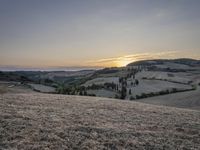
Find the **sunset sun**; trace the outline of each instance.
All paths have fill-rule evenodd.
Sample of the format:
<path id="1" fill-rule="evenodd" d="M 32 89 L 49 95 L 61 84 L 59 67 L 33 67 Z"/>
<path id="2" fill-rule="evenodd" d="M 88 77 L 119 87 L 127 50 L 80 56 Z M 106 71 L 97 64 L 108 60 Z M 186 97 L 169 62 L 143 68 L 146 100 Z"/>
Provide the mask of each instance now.
<path id="1" fill-rule="evenodd" d="M 121 61 L 120 59 L 117 63 L 116 61 L 117 67 L 123 67 L 127 65 L 133 61 L 122 59 Z"/>

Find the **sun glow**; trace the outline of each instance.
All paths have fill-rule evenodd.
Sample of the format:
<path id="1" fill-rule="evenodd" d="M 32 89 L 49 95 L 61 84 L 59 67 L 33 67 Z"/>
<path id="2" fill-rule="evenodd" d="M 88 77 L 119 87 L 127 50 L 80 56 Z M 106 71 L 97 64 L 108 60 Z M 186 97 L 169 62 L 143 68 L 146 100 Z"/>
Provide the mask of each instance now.
<path id="1" fill-rule="evenodd" d="M 123 67 L 127 65 L 132 62 L 133 62 L 133 60 L 129 60 L 123 59 L 116 62 L 117 67 Z"/>
<path id="2" fill-rule="evenodd" d="M 167 51 L 169 52 L 165 52 L 149 53 L 143 53 L 133 54 L 125 55 L 117 57 L 104 58 L 96 60 L 93 60 L 87 61 L 87 65 L 99 66 L 104 67 L 123 67 L 129 64 L 130 63 L 141 60 L 153 59 L 168 58 L 172 58 L 180 52 L 178 51 Z"/>

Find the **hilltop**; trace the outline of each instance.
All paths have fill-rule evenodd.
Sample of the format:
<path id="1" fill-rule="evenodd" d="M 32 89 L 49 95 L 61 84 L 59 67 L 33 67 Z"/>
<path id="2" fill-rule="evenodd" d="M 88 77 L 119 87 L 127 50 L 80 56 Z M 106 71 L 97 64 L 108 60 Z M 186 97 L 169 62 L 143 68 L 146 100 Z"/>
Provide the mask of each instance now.
<path id="1" fill-rule="evenodd" d="M 127 65 L 128 66 L 132 66 L 145 65 L 143 66 L 148 65 L 163 65 L 168 63 L 179 64 L 191 66 L 196 66 L 200 65 L 200 60 L 198 60 L 187 58 L 181 58 L 177 59 L 156 59 L 148 60 L 144 60 L 133 62 Z"/>

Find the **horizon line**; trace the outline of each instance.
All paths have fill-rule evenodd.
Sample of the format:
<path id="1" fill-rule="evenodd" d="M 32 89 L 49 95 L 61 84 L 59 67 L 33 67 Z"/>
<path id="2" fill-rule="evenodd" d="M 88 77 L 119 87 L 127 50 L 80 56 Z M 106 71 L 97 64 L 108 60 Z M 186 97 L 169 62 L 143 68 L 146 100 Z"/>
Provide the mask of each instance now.
<path id="1" fill-rule="evenodd" d="M 29 66 L 13 65 L 0 65 L 0 71 L 9 71 L 7 72 L 12 71 L 73 71 L 90 70 L 97 70 L 105 68 L 120 67 L 118 66 L 37 66 L 39 67 L 35 66 Z M 200 60 L 200 59 L 189 58 L 188 56 L 188 58 L 184 57 L 179 57 L 181 58 L 156 58 L 148 59 L 144 59 L 133 61 L 134 62 L 141 61 L 160 60 L 170 60 L 183 59 L 187 59 Z M 125 66 L 119 66 L 121 67 L 125 67 L 128 65 L 123 65 Z"/>

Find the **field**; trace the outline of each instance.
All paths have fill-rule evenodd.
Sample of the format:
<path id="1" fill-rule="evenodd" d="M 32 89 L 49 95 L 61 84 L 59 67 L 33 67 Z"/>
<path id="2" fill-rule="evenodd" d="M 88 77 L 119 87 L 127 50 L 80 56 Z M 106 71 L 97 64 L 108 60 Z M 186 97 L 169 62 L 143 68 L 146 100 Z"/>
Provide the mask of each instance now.
<path id="1" fill-rule="evenodd" d="M 32 89 L 43 93 L 55 93 L 56 92 L 55 88 L 52 87 L 39 84 L 28 84 Z"/>
<path id="2" fill-rule="evenodd" d="M 187 90 L 192 89 L 191 85 L 185 84 L 188 83 L 189 79 L 181 77 L 173 77 L 173 79 L 174 80 L 166 78 L 168 77 L 166 72 L 154 72 L 144 71 L 137 74 L 136 79 L 138 79 L 139 83 L 139 85 L 137 86 L 132 86 L 131 84 L 132 80 L 130 79 L 127 80 L 127 98 L 125 99 L 130 99 L 130 97 L 136 97 L 136 95 L 141 95 L 144 93 L 146 94 L 151 93 L 155 93 L 157 92 L 169 90 L 169 91 L 175 88 L 175 89 L 180 90 Z M 99 78 L 96 78 L 88 81 L 84 84 L 83 85 L 87 87 L 93 85 L 91 84 L 102 85 L 107 82 L 108 83 L 114 83 L 118 85 L 120 85 L 119 82 L 119 77 L 104 77 Z M 97 89 L 95 90 L 88 90 L 87 92 L 91 94 L 95 94 L 96 96 L 114 98 L 118 94 L 116 91 L 112 91 L 105 89 Z M 128 94 L 128 90 L 130 89 L 131 91 L 131 95 Z M 145 77 L 149 77 L 149 79 L 142 79 Z M 154 76 L 154 79 L 150 79 L 153 78 Z"/>
<path id="3" fill-rule="evenodd" d="M 116 92 L 103 89 L 98 89 L 100 90 L 87 90 L 87 93 L 90 94 L 95 94 L 95 96 L 100 97 L 105 97 L 112 98 L 116 96 L 118 94 Z"/>
<path id="4" fill-rule="evenodd" d="M 35 92 L 28 87 L 29 86 L 22 85 L 18 82 L 10 82 L 0 81 L 0 94 L 9 93 L 33 93 Z"/>
<path id="5" fill-rule="evenodd" d="M 88 81 L 84 84 L 83 85 L 87 87 L 87 86 L 91 86 L 93 84 L 101 85 L 102 83 L 102 85 L 107 82 L 111 83 L 114 82 L 114 83 L 118 83 L 119 78 L 117 77 L 102 77 L 100 78 L 96 78 Z"/>
<path id="6" fill-rule="evenodd" d="M 187 85 L 176 83 L 166 81 L 154 80 L 141 80 L 143 79 L 139 80 L 140 84 L 138 86 L 134 87 L 133 88 L 130 84 L 130 82 L 127 87 L 131 89 L 132 90 L 132 94 L 133 96 L 137 95 L 141 95 L 143 93 L 149 93 L 153 92 L 153 93 L 161 91 L 169 90 L 173 90 L 171 89 L 175 88 L 179 90 L 184 90 L 191 89 L 191 86 L 189 85 Z"/>
<path id="7" fill-rule="evenodd" d="M 182 83 L 186 84 L 192 80 L 194 80 L 191 78 L 195 76 L 194 75 L 190 76 L 190 73 L 181 72 L 177 73 L 168 72 L 156 71 L 145 71 L 138 73 L 136 76 L 136 78 L 143 79 L 141 78 L 154 79 L 165 80 L 175 82 Z"/>
<path id="8" fill-rule="evenodd" d="M 152 104 L 159 105 L 170 106 L 182 108 L 186 108 L 200 110 L 200 88 L 196 89 L 198 90 L 184 92 L 176 93 L 162 96 L 158 96 L 144 99 L 138 100 L 141 102 Z"/>
<path id="9" fill-rule="evenodd" d="M 137 102 L 125 101 L 113 99 L 92 97 L 68 96 L 64 95 L 29 93 L 28 94 L 22 93 L 14 94 L 10 93 L 0 94 L 0 149 L 95 149 L 160 149 L 182 149 L 187 150 L 196 149 L 200 149 L 200 111 L 182 109 L 144 104 Z"/>

